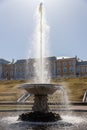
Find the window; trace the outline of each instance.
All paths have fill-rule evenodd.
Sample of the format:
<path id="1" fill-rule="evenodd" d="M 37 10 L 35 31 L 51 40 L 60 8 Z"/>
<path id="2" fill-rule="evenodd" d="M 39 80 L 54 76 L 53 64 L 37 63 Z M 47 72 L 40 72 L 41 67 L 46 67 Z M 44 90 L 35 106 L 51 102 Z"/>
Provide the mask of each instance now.
<path id="1" fill-rule="evenodd" d="M 71 73 L 75 71 L 74 70 L 73 67 L 69 67 L 71 68 L 69 69 Z"/>
<path id="2" fill-rule="evenodd" d="M 86 73 L 87 71 L 87 65 L 86 67 Z"/>
<path id="3" fill-rule="evenodd" d="M 81 70 L 83 74 L 85 71 L 85 67 L 82 67 Z"/>
<path id="4" fill-rule="evenodd" d="M 57 62 L 57 66 L 60 66 L 62 64 L 59 62 Z"/>
<path id="5" fill-rule="evenodd" d="M 73 60 L 69 61 L 69 65 L 73 65 L 75 63 L 72 61 Z"/>
<path id="6" fill-rule="evenodd" d="M 63 66 L 66 66 L 67 64 L 67 62 L 63 62 Z"/>
<path id="7" fill-rule="evenodd" d="M 64 74 L 65 73 L 67 72 L 67 68 L 65 66 L 63 69 Z"/>
<path id="8" fill-rule="evenodd" d="M 78 67 L 77 70 L 77 72 L 80 72 L 80 67 Z"/>
<path id="9" fill-rule="evenodd" d="M 70 60 L 69 63 L 70 66 L 72 64 Z"/>
<path id="10" fill-rule="evenodd" d="M 76 62 L 75 58 L 72 63 L 73 63 L 74 66 Z"/>
<path id="11" fill-rule="evenodd" d="M 59 75 L 60 72 L 60 68 L 59 67 L 57 71 Z"/>

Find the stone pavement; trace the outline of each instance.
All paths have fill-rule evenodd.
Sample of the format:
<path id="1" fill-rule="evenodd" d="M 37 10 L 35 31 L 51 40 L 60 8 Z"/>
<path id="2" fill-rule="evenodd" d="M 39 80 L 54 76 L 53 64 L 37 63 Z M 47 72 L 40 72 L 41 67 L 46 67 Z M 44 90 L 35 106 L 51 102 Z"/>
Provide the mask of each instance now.
<path id="1" fill-rule="evenodd" d="M 86 106 L 82 105 L 73 105 L 69 107 L 71 108 L 69 109 L 74 110 L 83 111 L 87 111 L 87 104 Z"/>

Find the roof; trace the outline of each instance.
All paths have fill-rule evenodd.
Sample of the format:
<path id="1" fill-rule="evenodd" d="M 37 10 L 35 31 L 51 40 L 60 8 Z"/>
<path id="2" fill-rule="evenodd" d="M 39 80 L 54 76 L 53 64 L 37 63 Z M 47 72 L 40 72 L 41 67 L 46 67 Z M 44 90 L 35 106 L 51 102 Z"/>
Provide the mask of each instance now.
<path id="1" fill-rule="evenodd" d="M 79 61 L 81 62 L 77 62 L 77 65 L 87 65 L 87 61 Z"/>
<path id="2" fill-rule="evenodd" d="M 20 60 L 18 60 L 15 62 L 16 64 L 24 63 L 28 61 L 34 61 L 37 60 L 36 58 L 30 58 L 30 59 L 20 59 Z M 56 57 L 54 56 L 53 57 L 43 57 L 46 58 L 47 60 L 56 60 Z M 39 58 L 38 58 L 39 59 Z"/>
<path id="3" fill-rule="evenodd" d="M 24 63 L 28 60 L 24 59 L 19 59 L 21 60 L 17 60 L 15 63 L 17 64 L 20 63 Z"/>
<path id="4" fill-rule="evenodd" d="M 58 59 L 56 60 L 63 59 L 69 59 L 71 57 L 61 56 L 56 58 Z"/>
<path id="5" fill-rule="evenodd" d="M 52 57 L 46 57 L 47 60 L 54 60 L 58 59 L 54 56 Z"/>
<path id="6" fill-rule="evenodd" d="M 60 60 L 67 59 L 65 60 L 70 59 L 76 59 L 77 61 L 77 57 L 72 57 L 60 56 L 62 57 L 57 57 L 57 60 Z"/>
<path id="7" fill-rule="evenodd" d="M 7 64 L 11 62 L 4 59 L 0 59 L 0 64 Z"/>

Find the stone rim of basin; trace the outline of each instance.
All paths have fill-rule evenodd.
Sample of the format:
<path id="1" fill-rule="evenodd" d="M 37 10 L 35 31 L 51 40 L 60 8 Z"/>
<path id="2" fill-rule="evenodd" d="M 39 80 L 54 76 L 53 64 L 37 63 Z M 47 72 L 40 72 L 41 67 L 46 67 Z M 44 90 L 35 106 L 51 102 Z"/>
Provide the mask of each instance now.
<path id="1" fill-rule="evenodd" d="M 58 90 L 62 90 L 61 89 L 62 86 L 58 84 L 43 84 L 45 83 L 41 84 L 35 84 L 26 83 L 22 84 L 17 88 L 24 89 L 30 93 L 30 94 L 37 95 L 45 95 L 52 94 Z"/>

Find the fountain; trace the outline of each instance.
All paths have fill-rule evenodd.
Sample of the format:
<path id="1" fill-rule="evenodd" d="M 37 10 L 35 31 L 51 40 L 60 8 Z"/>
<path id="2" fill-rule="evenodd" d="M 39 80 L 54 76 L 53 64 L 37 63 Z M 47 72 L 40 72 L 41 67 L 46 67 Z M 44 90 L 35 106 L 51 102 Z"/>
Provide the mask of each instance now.
<path id="1" fill-rule="evenodd" d="M 19 116 L 19 119 L 22 120 L 26 121 L 41 122 L 50 122 L 54 121 L 61 120 L 61 119 L 60 115 L 55 113 L 49 112 L 48 101 L 47 103 L 48 99 L 47 99 L 49 94 L 53 94 L 54 93 L 59 89 L 60 89 L 61 86 L 57 84 L 44 83 L 44 79 L 45 75 L 44 72 L 46 67 L 44 67 L 43 49 L 43 48 L 43 3 L 40 3 L 39 8 L 39 26 L 40 24 L 39 29 L 39 39 L 40 45 L 39 43 L 40 49 L 39 63 L 38 65 L 39 70 L 35 72 L 39 73 L 38 77 L 39 81 L 38 84 L 36 80 L 35 79 L 36 83 L 32 84 L 27 83 L 25 84 L 20 85 L 21 90 L 22 89 L 25 89 L 29 94 L 34 95 L 34 103 L 32 109 L 33 112 L 28 113 L 24 113 Z M 36 76 L 37 78 L 37 73 Z"/>
<path id="2" fill-rule="evenodd" d="M 39 41 L 38 39 L 39 45 L 40 50 L 37 50 L 39 54 L 39 58 L 37 58 L 37 65 L 35 69 L 35 79 L 31 78 L 34 80 L 33 83 L 34 84 L 25 83 L 27 84 L 22 84 L 18 87 L 21 89 L 25 89 L 27 91 L 26 95 L 28 95 L 29 92 L 29 94 L 34 96 L 34 101 L 32 109 L 32 112 L 29 112 L 21 114 L 22 113 L 21 111 L 17 109 L 12 112 L 12 110 L 0 111 L 0 130 L 67 130 L 87 130 L 87 110 L 80 108 L 82 110 L 79 110 L 79 108 L 77 108 L 76 112 L 74 108 L 74 112 L 72 111 L 72 115 L 68 109 L 66 111 L 63 109 L 59 111 L 58 112 L 58 108 L 56 112 L 57 112 L 60 114 L 52 113 L 50 110 L 48 103 L 48 96 L 51 95 L 60 90 L 63 92 L 64 92 L 63 87 L 57 84 L 50 84 L 50 83 L 47 76 L 48 74 L 46 72 L 46 66 L 43 64 L 45 63 L 44 60 L 46 58 L 43 58 L 44 47 L 43 42 L 44 44 L 43 33 L 44 29 L 43 28 L 43 5 L 41 2 L 38 9 L 39 9 L 38 13 L 39 13 L 39 35 Z M 66 99 L 67 97 L 64 97 L 66 101 Z M 67 115 L 66 113 L 68 110 L 68 113 Z M 19 114 L 20 112 L 20 116 L 18 116 Z M 86 106 L 83 107 L 86 108 Z M 12 107 L 13 109 L 13 104 Z M 67 96 L 67 94 L 65 95 Z M 18 103 L 17 105 L 19 105 Z M 24 105 L 23 103 L 22 105 Z M 5 107 L 4 105 L 3 107 Z M 75 106 L 77 107 L 79 106 Z M 70 108 L 72 109 L 72 107 Z M 60 116 L 61 114 L 61 118 Z M 19 121 L 18 119 L 19 117 Z M 47 61 L 46 62 L 47 64 Z M 8 107 L 9 109 L 9 106 Z"/>

